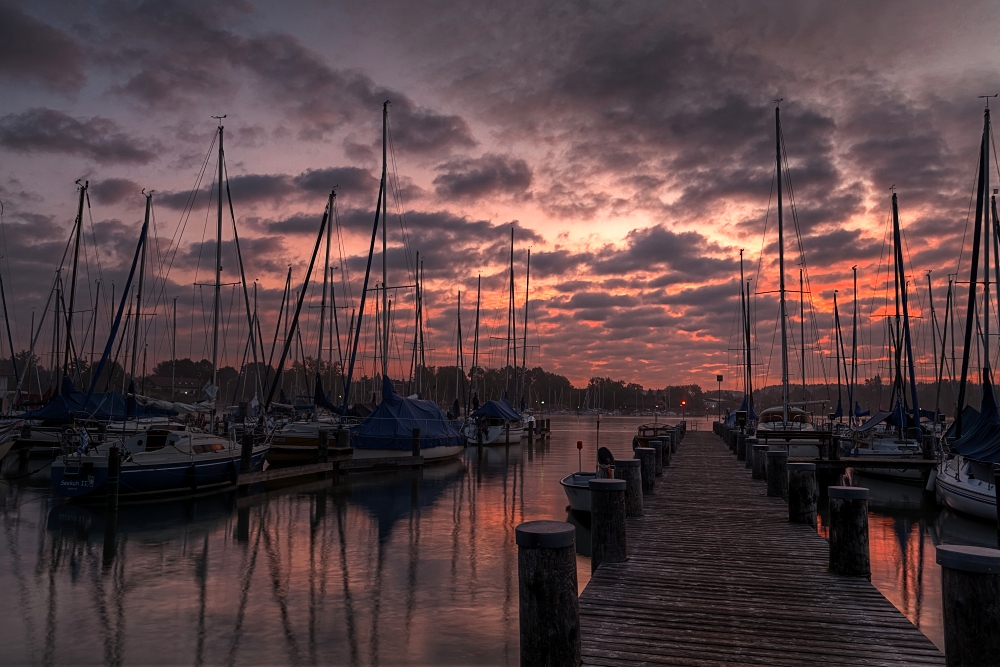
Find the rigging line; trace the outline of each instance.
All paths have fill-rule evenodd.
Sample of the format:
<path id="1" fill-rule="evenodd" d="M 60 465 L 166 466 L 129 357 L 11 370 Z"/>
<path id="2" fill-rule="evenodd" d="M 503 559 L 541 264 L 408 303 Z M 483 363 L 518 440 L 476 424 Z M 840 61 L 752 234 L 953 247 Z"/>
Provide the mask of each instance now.
<path id="1" fill-rule="evenodd" d="M 417 269 L 413 266 L 412 255 L 412 249 L 408 239 L 407 226 L 402 208 L 402 195 L 400 187 L 390 120 L 387 115 L 386 120 L 386 125 L 389 148 L 390 161 L 392 165 L 392 179 L 390 179 L 390 187 L 393 192 L 393 198 L 396 205 L 398 217 L 402 234 L 404 249 L 404 256 L 409 274 L 413 278 Z"/>

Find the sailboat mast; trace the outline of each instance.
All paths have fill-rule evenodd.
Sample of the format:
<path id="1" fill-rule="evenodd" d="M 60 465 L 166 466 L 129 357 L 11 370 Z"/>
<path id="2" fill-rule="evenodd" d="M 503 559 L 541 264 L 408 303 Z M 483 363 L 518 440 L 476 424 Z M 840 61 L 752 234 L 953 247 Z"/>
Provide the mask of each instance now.
<path id="1" fill-rule="evenodd" d="M 328 286 L 328 268 L 330 260 L 331 236 L 330 232 L 332 225 L 328 224 L 326 230 L 326 236 L 325 257 L 321 300 L 318 339 L 318 346 L 316 360 L 316 369 L 317 377 L 321 377 L 321 364 L 323 356 L 323 343 L 325 316 Z M 328 200 L 328 209 L 332 212 L 335 195 L 335 189 L 332 190 Z"/>
<path id="2" fill-rule="evenodd" d="M 974 226 L 972 258 L 970 264 L 969 292 L 964 339 L 963 360 L 955 417 L 955 438 L 962 436 L 962 411 L 964 406 L 973 333 L 975 324 L 976 304 L 976 285 L 978 278 L 978 267 L 986 191 L 983 186 L 987 180 L 986 169 L 987 154 L 989 149 L 990 121 L 989 107 L 984 110 L 984 128 L 981 143 L 977 189 L 976 214 Z"/>
<path id="3" fill-rule="evenodd" d="M 457 297 L 457 322 L 456 345 L 456 389 L 455 398 L 457 402 L 460 398 L 462 381 L 461 375 L 462 359 L 462 341 L 461 318 L 461 290 L 458 290 Z"/>
<path id="4" fill-rule="evenodd" d="M 744 284 L 745 280 L 744 273 L 744 265 L 743 260 L 744 250 L 740 248 L 740 263 L 741 317 L 741 346 L 745 345 L 746 333 L 747 311 L 747 299 L 748 295 L 744 292 Z M 748 367 L 745 363 L 743 371 L 743 375 L 744 393 L 747 398 L 748 410 L 749 415 L 748 372 Z M 744 349 L 744 363 L 746 360 L 746 354 L 748 350 Z"/>
<path id="5" fill-rule="evenodd" d="M 222 258 L 223 200 L 222 191 L 224 178 L 223 174 L 224 146 L 223 148 L 224 128 L 219 117 L 220 122 L 218 127 L 219 137 L 218 170 L 218 205 L 215 272 L 213 320 L 212 371 L 211 385 L 218 394 L 218 369 L 219 335 L 221 312 L 221 280 Z M 210 423 L 214 429 L 216 414 L 216 401 L 213 400 Z"/>
<path id="6" fill-rule="evenodd" d="M 751 331 L 750 281 L 746 281 L 746 308 L 744 320 L 744 326 L 746 353 L 746 370 L 747 386 L 748 408 L 748 420 L 756 413 L 753 409 L 753 377 L 752 364 Z M 667 397 L 669 401 L 669 391 Z"/>
<path id="7" fill-rule="evenodd" d="M 804 307 L 804 293 L 803 270 L 801 267 L 799 271 L 800 293 L 800 331 L 801 363 L 802 391 L 802 400 L 806 402 L 806 359 L 805 350 L 804 327 L 805 320 Z"/>
<path id="8" fill-rule="evenodd" d="M 71 274 L 69 306 L 67 316 L 67 331 L 63 367 L 63 376 L 68 375 L 72 341 L 71 336 L 75 301 L 78 267 L 82 230 L 82 219 L 83 209 L 89 183 L 87 180 L 80 188 L 78 210 L 75 226 L 75 235 L 73 265 Z"/>
<path id="9" fill-rule="evenodd" d="M 524 399 L 526 387 L 526 353 L 527 341 L 528 313 L 530 278 L 530 247 L 528 250 L 526 268 L 526 282 L 525 295 L 524 318 L 522 348 L 522 362 L 521 393 L 522 399 Z"/>
<path id="10" fill-rule="evenodd" d="M 173 297 L 172 322 L 171 351 L 172 360 L 171 365 L 171 402 L 175 397 L 176 369 L 176 364 L 177 356 L 176 352 L 177 322 L 177 297 Z"/>
<path id="11" fill-rule="evenodd" d="M 919 412 L 916 388 L 915 368 L 909 324 L 907 292 L 906 291 L 905 268 L 901 243 L 901 235 L 899 223 L 897 195 L 893 193 L 892 205 L 897 264 L 898 268 L 898 278 L 903 316 L 902 341 L 899 342 L 901 346 L 905 345 L 905 352 L 907 359 L 907 368 L 911 393 L 913 420 L 919 438 L 920 429 Z"/>
<path id="12" fill-rule="evenodd" d="M 835 357 L 837 369 L 838 408 L 842 410 L 841 379 L 841 361 L 840 357 L 841 343 L 841 331 L 839 315 L 839 311 L 837 297 L 837 290 L 834 290 L 834 297 L 835 334 Z M 840 418 L 842 422 L 842 411 Z"/>
<path id="13" fill-rule="evenodd" d="M 513 255 L 514 233 L 512 227 L 511 232 L 510 259 L 509 264 L 509 294 L 507 314 L 508 315 L 506 349 L 505 372 L 505 391 L 509 397 L 510 384 L 511 344 L 512 311 L 514 290 L 513 283 Z"/>
<path id="14" fill-rule="evenodd" d="M 137 356 L 139 343 L 139 337 L 141 326 L 141 321 L 142 295 L 144 287 L 144 279 L 147 244 L 143 243 L 140 261 L 138 281 L 136 296 L 135 318 L 133 325 L 133 335 L 132 350 L 130 368 L 130 378 L 134 382 L 136 375 Z M 144 226 L 148 226 L 150 218 L 151 202 L 151 194 L 147 194 L 146 198 L 145 217 Z"/>
<path id="15" fill-rule="evenodd" d="M 382 334 L 382 375 L 384 379 L 388 374 L 388 336 L 389 322 L 388 318 L 387 271 L 387 242 L 386 223 L 388 192 L 387 169 L 387 109 L 390 102 L 386 101 L 383 106 L 383 123 L 382 132 L 383 138 L 382 173 L 382 180 L 384 185 L 385 195 L 382 199 L 382 313 L 383 317 Z"/>
<path id="16" fill-rule="evenodd" d="M 781 143 L 780 108 L 776 106 L 775 112 L 776 134 L 776 169 L 779 269 L 780 277 L 779 281 L 781 336 L 782 368 L 782 396 L 783 422 L 787 425 L 789 418 L 788 404 L 789 398 L 786 307 L 783 233 L 783 211 Z"/>
<path id="17" fill-rule="evenodd" d="M 467 400 L 467 407 L 466 414 L 469 414 L 469 406 L 471 402 L 471 397 L 476 388 L 474 383 L 478 361 L 479 339 L 480 306 L 481 292 L 481 274 L 478 278 L 477 289 L 477 297 L 473 355 L 472 364 L 470 370 L 470 391 Z"/>
<path id="18" fill-rule="evenodd" d="M 851 378 L 849 384 L 849 397 L 852 402 L 850 409 L 850 417 L 849 422 L 853 424 L 854 414 L 855 389 L 856 391 L 858 362 L 857 355 L 857 340 L 858 306 L 857 273 L 857 266 L 852 266 L 853 278 L 853 300 L 852 333 L 852 355 Z"/>
<path id="19" fill-rule="evenodd" d="M 928 286 L 928 294 L 931 317 L 932 352 L 934 356 L 933 360 L 936 391 L 939 391 L 938 370 L 938 361 L 936 352 L 937 348 L 937 323 L 933 297 L 931 276 L 931 272 L 929 269 L 926 274 Z M 938 405 L 935 401 L 935 426 L 938 419 L 937 413 Z"/>

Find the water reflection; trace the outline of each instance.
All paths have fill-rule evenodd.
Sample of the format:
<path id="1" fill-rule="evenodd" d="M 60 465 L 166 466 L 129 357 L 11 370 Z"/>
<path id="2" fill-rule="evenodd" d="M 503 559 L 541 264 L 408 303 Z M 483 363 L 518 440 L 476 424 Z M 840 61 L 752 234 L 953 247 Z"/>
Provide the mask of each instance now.
<path id="1" fill-rule="evenodd" d="M 231 492 L 163 503 L 123 504 L 116 518 L 105 516 L 103 509 L 57 503 L 31 476 L 18 478 L 17 467 L 5 462 L 0 490 L 0 579 L 11 612 L 0 630 L 4 661 L 21 664 L 93 663 L 296 664 L 517 664 L 517 555 L 513 528 L 523 520 L 565 518 L 577 527 L 579 587 L 589 582 L 589 524 L 585 517 L 569 514 L 559 478 L 579 468 L 576 441 L 584 440 L 583 466 L 590 469 L 596 457 L 596 424 L 591 418 L 554 417 L 552 440 L 466 450 L 462 458 L 443 465 L 288 485 L 243 497 Z M 871 521 L 873 582 L 935 641 L 940 642 L 940 572 L 934 561 L 934 545 L 945 541 L 992 545 L 994 527 L 950 514 L 921 509 L 919 488 L 901 485 L 878 486 L 864 478 L 872 493 Z M 631 437 L 641 419 L 603 418 L 600 441 L 618 456 L 631 456 Z"/>

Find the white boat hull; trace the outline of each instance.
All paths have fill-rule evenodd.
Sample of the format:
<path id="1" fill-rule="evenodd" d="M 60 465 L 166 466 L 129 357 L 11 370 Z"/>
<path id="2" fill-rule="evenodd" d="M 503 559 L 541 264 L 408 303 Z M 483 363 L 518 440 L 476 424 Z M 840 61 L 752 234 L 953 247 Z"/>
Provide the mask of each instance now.
<path id="1" fill-rule="evenodd" d="M 591 495 L 588 484 L 589 480 L 597 478 L 595 473 L 573 473 L 561 479 L 561 484 L 565 492 L 571 508 L 576 511 L 591 513 Z"/>
<path id="2" fill-rule="evenodd" d="M 497 425 L 490 426 L 483 436 L 482 445 L 517 444 L 526 433 L 526 429 L 518 422 L 512 422 L 509 428 Z M 475 425 L 467 425 L 464 432 L 466 437 L 467 442 L 471 445 L 479 444 L 477 428 Z"/>
<path id="3" fill-rule="evenodd" d="M 949 507 L 957 511 L 991 521 L 997 521 L 996 490 L 988 480 L 970 479 L 964 472 L 961 462 L 956 465 L 956 458 L 939 466 L 936 481 L 937 492 L 942 501 Z"/>

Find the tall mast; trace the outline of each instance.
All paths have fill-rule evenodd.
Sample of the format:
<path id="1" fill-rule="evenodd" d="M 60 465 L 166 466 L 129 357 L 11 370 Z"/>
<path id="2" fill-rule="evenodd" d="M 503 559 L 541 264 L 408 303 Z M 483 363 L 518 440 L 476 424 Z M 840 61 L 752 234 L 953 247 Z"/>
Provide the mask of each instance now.
<path id="1" fill-rule="evenodd" d="M 139 336 L 141 328 L 142 304 L 142 295 L 144 287 L 144 278 L 147 249 L 147 244 L 143 242 L 140 261 L 138 281 L 136 296 L 135 316 L 133 324 L 133 336 L 130 367 L 130 378 L 133 383 L 136 376 L 137 357 L 139 344 Z M 150 217 L 152 192 L 146 195 L 146 202 L 144 223 L 144 227 L 148 227 Z"/>
<path id="2" fill-rule="evenodd" d="M 799 271 L 800 293 L 800 335 L 801 357 L 802 393 L 802 400 L 806 402 L 806 360 L 805 351 L 804 328 L 805 319 L 804 308 L 804 293 L 803 270 L 801 267 Z"/>
<path id="3" fill-rule="evenodd" d="M 837 369 L 838 406 L 841 410 L 840 418 L 842 422 L 841 368 L 840 350 L 841 334 L 839 311 L 837 297 L 837 290 L 834 290 L 834 305 L 835 327 L 835 357 Z"/>
<path id="4" fill-rule="evenodd" d="M 746 333 L 747 311 L 747 295 L 744 291 L 744 269 L 743 258 L 744 250 L 740 248 L 740 289 L 741 319 L 741 346 L 745 346 Z M 744 392 L 747 402 L 749 415 L 748 371 L 749 369 L 746 363 L 746 354 L 748 350 L 744 349 L 744 363 L 743 376 Z"/>
<path id="5" fill-rule="evenodd" d="M 973 333 L 975 324 L 976 304 L 976 285 L 978 278 L 978 267 L 986 191 L 983 186 L 987 181 L 986 166 L 990 132 L 990 116 L 988 106 L 984 111 L 984 128 L 981 142 L 977 188 L 976 214 L 974 227 L 972 256 L 970 264 L 970 279 L 963 353 L 963 361 L 955 417 L 955 435 L 958 439 L 962 434 L 962 410 L 964 406 Z"/>
<path id="6" fill-rule="evenodd" d="M 218 369 L 219 333 L 221 314 L 221 292 L 223 201 L 222 195 L 223 181 L 223 169 L 224 149 L 223 144 L 224 128 L 220 121 L 226 116 L 216 117 L 220 122 L 218 127 L 219 139 L 218 166 L 218 205 L 215 272 L 213 322 L 212 371 L 211 382 L 218 396 Z M 213 401 L 210 424 L 214 427 L 216 412 L 215 401 Z"/>
<path id="7" fill-rule="evenodd" d="M 934 369 L 934 374 L 936 390 L 939 394 L 939 383 L 938 362 L 936 350 L 937 350 L 937 323 L 933 297 L 931 276 L 931 272 L 929 269 L 926 274 L 928 286 L 928 290 L 929 306 L 931 314 L 931 321 L 932 349 Z M 938 419 L 937 412 L 938 406 L 936 400 L 935 407 L 934 425 L 936 425 Z"/>
<path id="8" fill-rule="evenodd" d="M 390 102 L 386 101 L 383 106 L 383 125 L 382 129 L 383 139 L 382 180 L 384 185 L 385 195 L 382 199 L 382 313 L 383 317 L 382 336 L 382 375 L 384 379 L 388 374 L 388 335 L 389 323 L 388 316 L 387 249 L 386 221 L 388 192 L 387 169 L 387 109 Z"/>
<path id="9" fill-rule="evenodd" d="M 176 367 L 176 358 L 177 316 L 177 297 L 173 297 L 172 325 L 172 334 L 171 339 L 172 349 L 171 354 L 172 358 L 171 371 L 171 401 L 173 401 L 175 397 Z"/>
<path id="10" fill-rule="evenodd" d="M 89 184 L 87 180 L 80 188 L 77 218 L 75 224 L 75 233 L 74 252 L 70 286 L 70 298 L 67 316 L 66 335 L 66 341 L 63 366 L 63 376 L 68 375 L 69 366 L 72 343 L 72 327 L 75 301 L 79 255 L 81 241 L 83 208 Z M 57 394 L 59 389 L 57 385 Z"/>
<path id="11" fill-rule="evenodd" d="M 786 318 L 785 278 L 784 263 L 782 188 L 781 132 L 780 119 L 780 109 L 777 105 L 775 111 L 776 135 L 776 166 L 777 200 L 778 234 L 779 264 L 780 277 L 779 281 L 781 336 L 782 366 L 782 397 L 783 421 L 787 425 L 789 417 L 788 404 L 789 398 L 788 375 L 787 327 Z"/>
<path id="12" fill-rule="evenodd" d="M 853 423 L 854 415 L 855 389 L 856 391 L 858 362 L 857 355 L 857 340 L 858 306 L 857 273 L 857 266 L 852 266 L 853 278 L 853 310 L 852 333 L 852 357 L 851 376 L 849 384 L 849 398 L 853 404 L 850 407 L 850 423 Z"/>
<path id="13" fill-rule="evenodd" d="M 748 404 L 748 418 L 755 414 L 753 407 L 753 378 L 752 361 L 751 338 L 751 317 L 750 294 L 750 280 L 746 281 L 746 296 L 745 327 L 746 365 L 747 388 Z M 669 390 L 666 395 L 669 402 Z"/>
<path id="14" fill-rule="evenodd" d="M 528 317 L 529 291 L 530 281 L 530 247 L 527 254 L 526 273 L 525 303 L 524 312 L 524 319 L 522 349 L 522 365 L 521 388 L 521 393 L 522 399 L 524 399 L 526 387 L 526 353 L 527 339 Z"/>
<path id="15" fill-rule="evenodd" d="M 462 353 L 461 348 L 462 339 L 461 324 L 461 290 L 457 291 L 457 322 L 456 345 L 456 391 L 455 396 L 456 402 L 460 398 L 461 378 Z"/>
<path id="16" fill-rule="evenodd" d="M 514 300 L 514 276 L 513 263 L 514 231 L 512 226 L 511 233 L 510 258 L 509 261 L 509 292 L 508 315 L 508 332 L 507 347 L 508 351 L 507 362 L 508 367 L 514 372 L 515 391 L 516 389 L 516 328 Z M 508 397 L 510 389 L 510 378 L 508 373 L 507 383 Z M 511 352 L 513 350 L 513 365 L 511 368 Z M 516 403 L 516 396 L 511 399 Z"/>
<path id="17" fill-rule="evenodd" d="M 321 368 L 325 316 L 328 282 L 328 268 L 330 260 L 331 237 L 330 232 L 332 225 L 327 224 L 326 231 L 325 261 L 324 266 L 319 326 L 318 341 L 318 346 L 316 360 L 316 370 L 317 376 L 320 376 Z M 332 215 L 333 204 L 335 196 L 335 188 L 329 196 L 328 207 Z"/>
<path id="18" fill-rule="evenodd" d="M 903 314 L 903 325 L 901 346 L 905 345 L 911 394 L 914 425 L 917 430 L 917 438 L 919 439 L 920 428 L 919 413 L 916 389 L 915 369 L 909 325 L 908 307 L 904 264 L 898 213 L 898 206 L 896 193 L 894 191 L 892 201 L 894 230 L 898 271 L 898 279 L 901 296 L 901 302 Z"/>
<path id="19" fill-rule="evenodd" d="M 469 381 L 470 385 L 469 395 L 467 397 L 467 407 L 466 414 L 470 413 L 468 407 L 471 401 L 472 394 L 475 390 L 474 380 L 476 376 L 476 372 L 478 361 L 479 337 L 480 301 L 481 293 L 481 274 L 478 278 L 475 327 L 473 355 Z"/>

